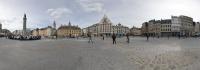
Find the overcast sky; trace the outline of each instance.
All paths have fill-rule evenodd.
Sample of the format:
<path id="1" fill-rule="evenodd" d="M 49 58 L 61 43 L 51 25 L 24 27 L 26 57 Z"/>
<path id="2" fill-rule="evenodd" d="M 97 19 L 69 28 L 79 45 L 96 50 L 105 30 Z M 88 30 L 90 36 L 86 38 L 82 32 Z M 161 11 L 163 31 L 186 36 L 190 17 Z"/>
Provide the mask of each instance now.
<path id="1" fill-rule="evenodd" d="M 25 12 L 27 15 L 28 20 L 27 25 L 28 28 L 38 28 L 45 27 L 49 25 L 52 25 L 54 20 L 57 22 L 57 27 L 61 25 L 62 24 L 68 24 L 69 20 L 70 20 L 73 25 L 78 25 L 82 28 L 86 27 L 93 24 L 98 23 L 105 13 L 108 16 L 114 24 L 118 24 L 120 22 L 124 25 L 130 27 L 134 26 L 139 27 L 141 27 L 141 24 L 146 21 L 153 19 L 168 19 L 173 15 L 177 16 L 180 15 L 184 15 L 188 16 L 193 17 L 195 21 L 199 21 L 200 19 L 200 0 L 0 0 L 0 21 L 3 25 L 3 27 L 12 31 L 14 30 L 18 30 L 22 29 L 22 19 Z"/>

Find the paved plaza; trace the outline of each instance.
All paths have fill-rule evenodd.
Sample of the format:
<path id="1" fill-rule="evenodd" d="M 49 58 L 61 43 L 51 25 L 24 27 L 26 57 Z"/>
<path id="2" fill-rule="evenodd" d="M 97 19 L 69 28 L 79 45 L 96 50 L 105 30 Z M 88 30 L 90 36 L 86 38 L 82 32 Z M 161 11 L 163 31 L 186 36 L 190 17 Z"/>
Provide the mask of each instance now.
<path id="1" fill-rule="evenodd" d="M 74 39 L 59 39 L 55 40 L 51 39 L 46 39 L 34 41 L 24 41 L 12 40 L 0 38 L 0 70 L 200 70 L 200 39 L 189 38 L 185 39 L 169 38 L 171 39 L 165 38 L 159 38 L 161 39 L 154 38 L 150 38 L 149 41 L 146 41 L 146 38 L 138 37 L 132 37 L 129 44 L 126 43 L 126 38 L 117 38 L 117 44 L 115 45 L 112 44 L 111 38 L 106 38 L 104 41 L 99 38 L 95 38 L 94 43 L 88 43 L 88 38 L 82 39 L 84 38 Z"/>

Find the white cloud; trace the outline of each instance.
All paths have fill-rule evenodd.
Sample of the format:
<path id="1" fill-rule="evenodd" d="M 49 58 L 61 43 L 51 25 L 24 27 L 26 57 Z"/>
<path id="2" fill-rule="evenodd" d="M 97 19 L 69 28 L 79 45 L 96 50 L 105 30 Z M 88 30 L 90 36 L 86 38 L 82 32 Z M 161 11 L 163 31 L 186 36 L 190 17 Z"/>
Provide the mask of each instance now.
<path id="1" fill-rule="evenodd" d="M 69 17 L 69 15 L 73 13 L 72 12 L 70 9 L 66 8 L 57 8 L 55 9 L 48 9 L 47 12 L 49 15 L 55 19 L 66 18 L 64 17 Z"/>
<path id="2" fill-rule="evenodd" d="M 77 0 L 77 1 L 82 7 L 86 12 L 93 12 L 104 13 L 105 12 L 104 5 L 103 3 L 97 0 Z"/>
<path id="3" fill-rule="evenodd" d="M 4 29 L 8 29 L 12 31 L 17 30 L 15 29 L 19 30 L 23 28 L 21 28 L 22 26 L 22 19 L 16 17 L 10 18 L 4 18 L 6 17 L 2 18 L 1 16 L 0 21 L 1 22 Z"/>

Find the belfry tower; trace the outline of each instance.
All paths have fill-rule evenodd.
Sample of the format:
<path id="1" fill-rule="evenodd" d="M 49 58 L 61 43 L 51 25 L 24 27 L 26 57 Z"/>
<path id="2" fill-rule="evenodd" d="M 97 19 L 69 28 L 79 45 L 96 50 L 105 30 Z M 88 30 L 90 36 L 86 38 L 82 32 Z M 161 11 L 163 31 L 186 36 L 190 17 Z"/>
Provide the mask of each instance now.
<path id="1" fill-rule="evenodd" d="M 26 33 L 26 23 L 27 21 L 26 14 L 24 14 L 23 21 L 23 35 L 27 34 Z"/>

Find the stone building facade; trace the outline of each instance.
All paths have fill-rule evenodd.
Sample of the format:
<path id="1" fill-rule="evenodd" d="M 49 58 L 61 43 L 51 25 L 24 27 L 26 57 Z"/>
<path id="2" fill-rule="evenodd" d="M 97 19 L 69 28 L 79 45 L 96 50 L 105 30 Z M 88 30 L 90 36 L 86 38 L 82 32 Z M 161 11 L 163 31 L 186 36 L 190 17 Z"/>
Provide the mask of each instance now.
<path id="1" fill-rule="evenodd" d="M 77 26 L 72 26 L 70 22 L 69 23 L 68 25 L 62 25 L 58 28 L 57 33 L 58 37 L 76 37 L 81 36 L 81 28 Z"/>
<path id="2" fill-rule="evenodd" d="M 56 29 L 55 29 L 50 26 L 47 27 L 38 29 L 39 28 L 32 30 L 32 35 L 35 36 L 49 37 L 52 37 L 55 33 Z"/>
<path id="3" fill-rule="evenodd" d="M 123 25 L 119 23 L 119 24 L 116 25 L 112 27 L 114 29 L 112 31 L 118 36 L 124 36 L 131 31 L 130 30 L 128 27 L 124 26 Z"/>
<path id="4" fill-rule="evenodd" d="M 116 25 L 113 25 L 113 24 L 109 18 L 105 15 L 104 16 L 100 21 L 100 22 L 97 23 L 85 28 L 84 29 L 86 33 L 84 34 L 89 33 L 90 33 L 95 36 L 102 36 L 102 35 L 106 36 L 110 36 L 114 33 L 115 33 L 120 36 L 125 35 L 128 31 L 129 33 L 129 28 L 120 24 Z"/>
<path id="5" fill-rule="evenodd" d="M 153 36 L 177 36 L 181 35 L 182 36 L 192 36 L 193 30 L 194 32 L 193 25 L 193 19 L 191 17 L 180 15 L 182 16 L 172 16 L 171 19 L 159 20 L 151 20 L 148 22 L 143 23 L 142 28 L 142 34 L 144 34 L 148 33 L 148 35 Z"/>
<path id="6" fill-rule="evenodd" d="M 134 26 L 130 29 L 130 34 L 133 36 L 141 36 L 142 35 L 141 30 L 141 28 L 138 28 Z"/>

